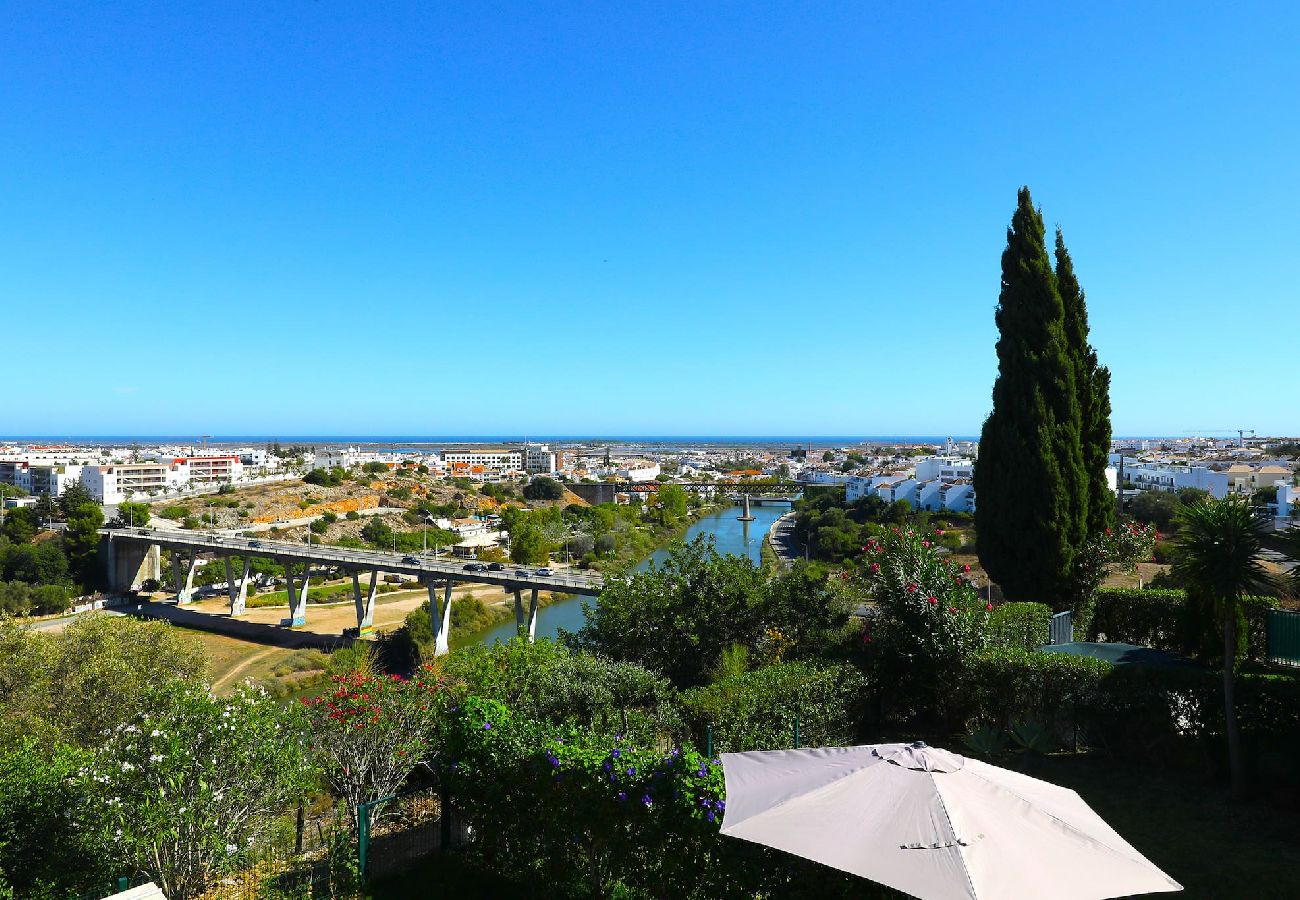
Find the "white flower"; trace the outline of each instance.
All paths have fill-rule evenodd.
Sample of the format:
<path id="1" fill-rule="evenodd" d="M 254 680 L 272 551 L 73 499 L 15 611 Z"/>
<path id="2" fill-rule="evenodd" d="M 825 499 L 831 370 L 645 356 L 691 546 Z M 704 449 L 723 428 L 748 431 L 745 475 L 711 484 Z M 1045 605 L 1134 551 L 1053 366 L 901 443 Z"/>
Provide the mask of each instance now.
<path id="1" fill-rule="evenodd" d="M 239 848 L 237 844 L 226 844 L 226 852 L 229 854 L 233 854 L 237 852 Z"/>
<path id="2" fill-rule="evenodd" d="M 133 764 L 127 761 L 121 762 L 121 767 L 122 771 L 127 772 L 133 771 L 135 767 Z"/>
<path id="3" fill-rule="evenodd" d="M 161 736 L 162 732 L 157 729 L 155 729 L 151 732 L 150 737 L 157 737 Z"/>
<path id="4" fill-rule="evenodd" d="M 154 754 L 150 756 L 150 762 L 154 762 L 154 763 L 162 761 L 164 758 L 162 754 Z"/>

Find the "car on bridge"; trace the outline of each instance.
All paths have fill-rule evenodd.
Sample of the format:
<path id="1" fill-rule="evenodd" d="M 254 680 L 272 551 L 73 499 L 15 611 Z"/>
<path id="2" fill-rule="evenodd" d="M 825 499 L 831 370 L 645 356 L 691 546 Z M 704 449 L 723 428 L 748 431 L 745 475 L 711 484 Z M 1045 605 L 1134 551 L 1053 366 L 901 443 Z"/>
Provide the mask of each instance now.
<path id="1" fill-rule="evenodd" d="M 553 570 L 548 567 L 542 567 L 535 570 L 534 574 L 540 576 L 550 576 L 554 574 Z"/>
<path id="2" fill-rule="evenodd" d="M 487 571 L 504 571 L 506 567 L 503 563 L 497 562 L 492 562 L 487 565 Z"/>
<path id="3" fill-rule="evenodd" d="M 487 566 L 481 563 L 469 563 L 463 566 L 463 571 L 476 572 L 480 572 L 487 571 Z"/>
<path id="4" fill-rule="evenodd" d="M 403 557 L 402 562 L 407 563 L 418 564 L 422 561 L 419 558 L 413 555 L 407 555 Z"/>

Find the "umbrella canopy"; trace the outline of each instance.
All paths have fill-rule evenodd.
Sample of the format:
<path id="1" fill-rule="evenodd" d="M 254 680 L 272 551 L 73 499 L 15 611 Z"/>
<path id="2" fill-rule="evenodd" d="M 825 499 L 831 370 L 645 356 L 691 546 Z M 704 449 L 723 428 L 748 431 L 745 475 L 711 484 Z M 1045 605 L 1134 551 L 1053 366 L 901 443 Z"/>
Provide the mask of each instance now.
<path id="1" fill-rule="evenodd" d="M 927 900 L 1017 898 L 1079 900 L 1181 890 L 1181 886 L 1158 869 L 1115 832 L 1072 790 L 919 743 L 722 754 L 727 801 L 721 833 L 770 846 L 889 886 Z"/>

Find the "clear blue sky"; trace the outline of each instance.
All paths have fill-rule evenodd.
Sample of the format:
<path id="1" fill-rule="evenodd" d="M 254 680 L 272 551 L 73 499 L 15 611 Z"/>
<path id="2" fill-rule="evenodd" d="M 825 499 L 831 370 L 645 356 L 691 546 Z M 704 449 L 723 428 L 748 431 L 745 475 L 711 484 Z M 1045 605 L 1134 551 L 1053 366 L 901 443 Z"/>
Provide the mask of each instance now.
<path id="1" fill-rule="evenodd" d="M 1300 433 L 1296 367 L 1300 322 L 1294 262 L 1300 243 L 1300 16 L 1294 4 L 1029 3 L 990 14 L 978 4 L 708 4 L 91 3 L 6 5 L 0 13 L 0 293 L 7 320 L 0 433 L 450 434 L 454 433 L 975 434 L 990 404 L 1000 254 L 1018 185 L 1029 184 L 1049 224 L 1062 224 L 1089 299 L 1095 345 L 1112 371 L 1117 434 L 1238 428 Z"/>

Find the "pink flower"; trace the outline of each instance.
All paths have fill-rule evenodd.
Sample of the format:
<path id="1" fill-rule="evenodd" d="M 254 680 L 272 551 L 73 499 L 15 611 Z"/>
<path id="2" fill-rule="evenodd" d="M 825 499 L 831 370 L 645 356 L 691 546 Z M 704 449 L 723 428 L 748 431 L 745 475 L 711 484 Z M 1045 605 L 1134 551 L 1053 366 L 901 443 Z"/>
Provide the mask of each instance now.
<path id="1" fill-rule="evenodd" d="M 936 529 L 934 533 L 939 536 L 943 535 L 944 533 L 944 529 L 939 528 L 941 529 Z"/>
<path id="2" fill-rule="evenodd" d="M 914 583 L 910 583 L 906 586 L 906 590 L 910 593 L 915 593 L 919 590 L 919 586 Z"/>
<path id="3" fill-rule="evenodd" d="M 970 564 L 962 564 L 962 573 L 969 573 L 971 570 Z"/>
<path id="4" fill-rule="evenodd" d="M 927 598 L 927 602 L 932 605 L 937 605 L 938 601 L 936 597 L 932 596 Z"/>
<path id="5" fill-rule="evenodd" d="M 931 544 L 929 540 L 925 540 L 921 542 L 923 547 L 928 548 L 932 545 Z"/>
<path id="6" fill-rule="evenodd" d="M 986 611 L 991 611 L 993 610 L 993 606 L 991 603 L 987 603 L 986 606 Z"/>
<path id="7" fill-rule="evenodd" d="M 874 574 L 879 573 L 880 567 L 878 563 L 873 562 L 870 567 L 871 572 Z"/>
<path id="8" fill-rule="evenodd" d="M 954 614 L 958 611 L 956 607 L 949 607 L 949 612 Z"/>

